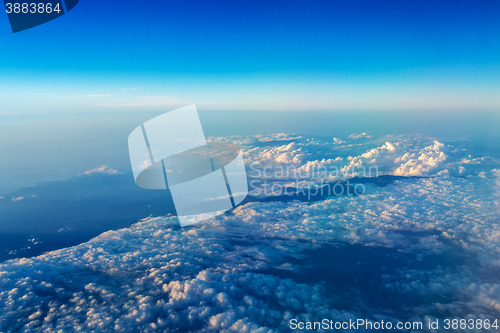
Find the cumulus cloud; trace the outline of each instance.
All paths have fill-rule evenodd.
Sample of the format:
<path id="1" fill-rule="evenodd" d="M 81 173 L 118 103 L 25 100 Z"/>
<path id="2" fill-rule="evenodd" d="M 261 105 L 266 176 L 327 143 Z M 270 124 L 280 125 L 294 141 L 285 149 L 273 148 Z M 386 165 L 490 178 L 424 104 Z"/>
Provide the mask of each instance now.
<path id="1" fill-rule="evenodd" d="M 130 228 L 106 233 L 82 245 L 49 253 L 37 258 L 13 260 L 0 266 L 0 280 L 4 288 L 0 293 L 0 308 L 3 318 L 0 328 L 31 331 L 79 329 L 83 330 L 150 331 L 242 331 L 253 332 L 286 331 L 288 319 L 319 320 L 326 317 L 335 320 L 365 317 L 399 320 L 378 308 L 370 308 L 362 297 L 357 296 L 354 302 L 356 311 L 345 311 L 341 303 L 338 307 L 327 305 L 343 295 L 342 291 L 335 292 L 320 283 L 300 283 L 290 278 L 269 273 L 271 268 L 288 263 L 286 271 L 305 272 L 308 266 L 295 266 L 293 262 L 300 259 L 304 250 L 338 242 L 366 247 L 394 249 L 394 253 L 413 253 L 424 262 L 428 256 L 446 255 L 461 251 L 476 258 L 470 264 L 463 262 L 459 268 L 433 266 L 429 269 L 402 267 L 388 275 L 381 271 L 370 270 L 371 279 L 379 279 L 386 290 L 406 297 L 450 295 L 449 299 L 436 304 L 425 303 L 417 309 L 409 309 L 422 319 L 427 313 L 443 308 L 452 313 L 477 316 L 496 312 L 499 286 L 496 282 L 482 281 L 473 271 L 490 267 L 499 254 L 500 230 L 497 226 L 498 207 L 483 192 L 495 189 L 496 183 L 477 177 L 474 182 L 461 178 L 448 179 L 436 178 L 400 181 L 393 185 L 381 188 L 373 194 L 355 197 L 340 197 L 312 203 L 254 202 L 236 208 L 232 214 L 223 215 L 195 228 L 180 229 L 175 217 L 148 218 Z"/>
<path id="2" fill-rule="evenodd" d="M 82 173 L 81 175 L 87 175 L 99 173 L 111 175 L 118 174 L 119 172 L 115 169 L 109 167 L 105 165 L 102 165 L 90 170 L 88 170 Z"/>
<path id="3" fill-rule="evenodd" d="M 294 313 L 299 314 L 315 309 L 328 313 L 333 317 L 346 315 L 341 311 L 324 308 L 324 288 L 320 286 L 301 284 L 285 278 L 251 272 L 266 267 L 267 250 L 236 246 L 232 252 L 225 249 L 231 244 L 223 238 L 214 238 L 220 225 L 192 230 L 182 230 L 177 227 L 173 218 L 155 218 L 145 220 L 131 228 L 115 232 L 109 232 L 85 244 L 45 255 L 34 259 L 23 259 L 6 263 L 0 267 L 0 279 L 4 287 L 0 294 L 0 308 L 2 312 L 1 329 L 33 331 L 84 330 L 144 331 L 153 332 L 158 330 L 177 331 L 199 330 L 220 331 L 273 332 Z M 88 273 L 81 274 L 82 269 Z"/>
<path id="4" fill-rule="evenodd" d="M 354 139 L 367 138 L 371 138 L 373 137 L 368 134 L 369 133 L 363 132 L 364 133 L 356 134 L 354 133 L 350 135 L 349 136 L 350 139 Z"/>
<path id="5" fill-rule="evenodd" d="M 249 138 L 240 139 L 240 145 L 244 146 L 245 161 L 247 165 L 251 165 L 252 169 L 267 170 L 279 168 L 289 170 L 295 170 L 289 178 L 288 183 L 296 181 L 296 171 L 307 177 L 299 177 L 301 181 L 317 181 L 322 177 L 331 180 L 343 180 L 354 177 L 372 177 L 378 175 L 417 176 L 428 176 L 443 177 L 458 176 L 465 177 L 478 175 L 492 169 L 499 163 L 498 159 L 488 156 L 473 156 L 463 143 L 446 144 L 434 138 L 428 138 L 420 136 L 389 136 L 363 141 L 357 144 L 350 141 L 345 142 L 337 138 L 333 142 L 325 138 L 317 138 L 303 135 L 299 137 L 282 134 L 266 137 L 259 136 L 258 142 L 273 142 L 269 146 L 263 145 L 257 145 Z M 278 137 L 284 144 L 279 144 Z M 323 174 L 318 176 L 319 171 Z"/>
<path id="6" fill-rule="evenodd" d="M 18 197 L 14 197 L 10 200 L 13 202 L 23 201 L 25 198 L 22 196 Z"/>
<path id="7" fill-rule="evenodd" d="M 284 133 L 275 133 L 277 134 L 265 135 L 256 135 L 255 138 L 260 142 L 284 141 L 297 140 L 301 139 L 303 137 L 299 135 L 288 134 Z"/>
<path id="8" fill-rule="evenodd" d="M 433 145 L 426 147 L 418 154 L 411 154 L 407 152 L 402 156 L 397 158 L 395 161 L 397 163 L 401 162 L 401 164 L 394 172 L 395 175 L 410 176 L 419 176 L 427 173 L 431 170 L 437 168 L 446 160 L 446 156 L 442 149 L 444 145 L 440 141 L 435 140 Z"/>
<path id="9" fill-rule="evenodd" d="M 271 165 L 294 165 L 299 168 L 320 165 L 350 166 L 380 164 L 388 174 L 399 172 L 434 176 L 400 180 L 364 195 L 335 197 L 313 202 L 251 202 L 194 227 L 180 228 L 176 217 L 149 217 L 126 229 L 107 232 L 85 244 L 45 254 L 37 258 L 12 260 L 0 265 L 0 331 L 53 331 L 64 330 L 101 331 L 286 332 L 290 318 L 311 321 L 327 318 L 338 321 L 361 318 L 396 321 L 409 319 L 424 320 L 430 314 L 449 317 L 491 318 L 499 312 L 500 282 L 494 274 L 500 266 L 500 223 L 500 167 L 491 160 L 481 175 L 438 177 L 440 171 L 457 169 L 464 157 L 441 142 L 422 138 L 389 137 L 358 145 L 333 143 L 331 139 L 300 137 L 289 141 L 285 136 L 277 136 L 272 140 L 240 138 L 247 146 L 245 158 L 250 162 L 262 158 L 259 168 Z M 354 257 L 363 249 L 367 253 L 381 253 L 380 257 Z M 249 147 L 255 141 L 274 143 L 270 146 Z M 399 302 L 393 307 L 376 301 L 382 299 Z M 344 250 L 336 252 L 327 246 L 337 246 Z M 321 257 L 321 265 L 313 263 L 316 256 Z M 340 269 L 328 270 L 330 264 Z"/>

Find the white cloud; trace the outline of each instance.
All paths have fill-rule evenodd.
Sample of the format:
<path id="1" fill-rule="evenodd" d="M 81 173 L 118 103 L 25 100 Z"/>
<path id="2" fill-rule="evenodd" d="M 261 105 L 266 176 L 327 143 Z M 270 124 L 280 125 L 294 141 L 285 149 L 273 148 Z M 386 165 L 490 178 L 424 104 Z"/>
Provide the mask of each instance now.
<path id="1" fill-rule="evenodd" d="M 437 176 L 441 177 L 478 175 L 482 172 L 486 172 L 499 164 L 499 160 L 489 156 L 472 156 L 460 141 L 455 146 L 443 143 L 433 138 L 418 136 L 390 136 L 364 141 L 359 143 L 334 141 L 308 136 L 293 137 L 282 134 L 266 137 L 257 137 L 258 142 L 272 142 L 269 146 L 261 145 L 255 146 L 250 138 L 231 139 L 238 142 L 244 147 L 245 160 L 247 164 L 259 169 L 280 167 L 285 169 L 312 172 L 319 169 L 331 170 L 330 174 L 337 173 L 335 178 L 330 176 L 330 180 L 341 179 L 356 176 L 371 176 L 375 172 L 381 175 L 414 176 Z M 285 143 L 276 146 L 278 136 Z M 315 177 L 311 176 L 309 180 L 319 180 Z"/>
<path id="2" fill-rule="evenodd" d="M 277 134 L 267 135 L 258 135 L 254 137 L 260 142 L 282 141 L 298 140 L 302 138 L 302 136 L 297 136 L 284 133 L 275 133 Z"/>
<path id="3" fill-rule="evenodd" d="M 10 200 L 13 202 L 23 201 L 25 198 L 22 196 L 18 197 L 14 197 Z"/>
<path id="4" fill-rule="evenodd" d="M 453 176 L 398 180 L 391 185 L 375 188 L 369 195 L 337 197 L 315 202 L 252 202 L 195 227 L 180 229 L 176 217 L 147 218 L 129 228 L 105 233 L 79 246 L 48 253 L 36 258 L 13 260 L 0 265 L 0 312 L 2 316 L 0 330 L 39 331 L 75 330 L 88 331 L 143 331 L 260 332 L 285 331 L 290 318 L 303 320 L 375 318 L 389 320 L 414 318 L 422 320 L 431 313 L 443 313 L 452 317 L 468 316 L 475 318 L 499 313 L 500 283 L 491 273 L 500 266 L 500 227 L 498 223 L 500 208 L 500 168 L 488 164 L 481 176 L 457 177 Z M 381 164 L 388 173 L 417 167 L 421 173 L 436 176 L 438 172 L 458 167 L 463 158 L 446 152 L 444 144 L 424 138 L 386 138 L 357 146 L 337 144 L 309 137 L 301 137 L 280 146 L 248 148 L 246 160 L 263 159 L 258 166 L 295 164 L 300 167 L 318 164 L 343 166 Z M 348 267 L 355 271 L 364 268 L 357 277 L 370 276 L 370 290 L 353 289 L 343 290 L 341 282 L 321 283 L 335 275 L 348 274 L 344 271 L 312 270 L 305 251 L 317 250 L 326 244 L 390 250 L 390 262 L 407 255 L 412 259 L 390 272 L 358 260 Z M 400 304 L 396 310 L 386 310 L 365 295 L 379 287 L 386 295 L 398 295 Z M 307 273 L 319 282 L 302 283 L 291 278 L 300 273 Z M 352 260 L 343 251 L 339 261 Z M 338 254 L 325 253 L 325 261 Z M 250 146 L 253 138 L 242 138 Z M 340 302 L 348 296 L 350 304 Z M 410 299 L 420 304 L 404 303 Z M 432 261 L 442 257 L 438 265 Z"/>
<path id="5" fill-rule="evenodd" d="M 419 154 L 413 154 L 405 153 L 403 156 L 399 157 L 394 161 L 397 163 L 402 163 L 394 172 L 395 175 L 408 176 L 420 176 L 426 174 L 430 171 L 437 168 L 446 160 L 447 156 L 442 150 L 444 145 L 435 139 L 433 146 L 425 147 Z"/>
<path id="6" fill-rule="evenodd" d="M 363 133 L 357 134 L 354 133 L 350 135 L 349 136 L 350 139 L 354 139 L 367 138 L 374 138 L 368 134 L 369 133 L 363 132 Z"/>
<path id="7" fill-rule="evenodd" d="M 98 173 L 102 173 L 112 175 L 120 173 L 116 170 L 105 165 L 102 165 L 90 170 L 88 170 L 82 173 L 81 175 L 88 175 Z"/>
<path id="8" fill-rule="evenodd" d="M 374 194 L 355 197 L 342 197 L 311 203 L 255 202 L 236 208 L 233 215 L 224 215 L 196 228 L 180 229 L 174 217 L 146 219 L 130 228 L 106 233 L 83 245 L 46 254 L 38 258 L 15 260 L 0 266 L 0 280 L 4 287 L 0 294 L 0 307 L 5 319 L 2 325 L 29 330 L 55 330 L 79 327 L 83 330 L 113 328 L 118 331 L 191 330 L 213 329 L 220 331 L 239 329 L 251 332 L 268 331 L 287 324 L 287 318 L 303 316 L 312 320 L 326 316 L 333 319 L 379 315 L 379 309 L 366 307 L 360 298 L 358 308 L 367 313 L 350 313 L 327 306 L 341 294 L 327 292 L 321 284 L 301 284 L 285 278 L 255 272 L 285 263 L 292 258 L 300 258 L 302 250 L 328 243 L 341 242 L 373 247 L 385 247 L 418 254 L 425 261 L 426 255 L 457 252 L 457 248 L 477 257 L 469 269 L 487 269 L 499 255 L 500 231 L 496 224 L 498 209 L 485 193 L 499 185 L 478 177 L 473 182 L 464 178 L 407 180 L 379 189 Z M 439 305 L 428 304 L 418 311 L 423 316 L 440 305 L 457 313 L 464 311 L 471 315 L 496 311 L 499 286 L 465 273 L 465 268 L 455 271 L 449 269 L 411 270 L 402 268 L 401 273 L 387 277 L 384 288 L 408 295 L 453 295 L 452 299 Z M 266 240 L 245 245 L 231 245 L 231 239 L 241 239 L 241 234 L 253 240 Z M 288 265 L 288 271 L 304 271 L 308 268 Z M 57 282 L 60 276 L 71 282 L 67 285 Z M 382 272 L 372 271 L 373 278 Z"/>

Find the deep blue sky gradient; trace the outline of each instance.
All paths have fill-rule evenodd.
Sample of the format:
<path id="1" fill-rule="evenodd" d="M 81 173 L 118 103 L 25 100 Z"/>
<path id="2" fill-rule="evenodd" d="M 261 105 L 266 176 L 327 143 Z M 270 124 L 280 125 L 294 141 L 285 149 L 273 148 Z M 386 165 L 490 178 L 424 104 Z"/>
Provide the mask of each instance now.
<path id="1" fill-rule="evenodd" d="M 37 91 L 61 99 L 54 91 L 68 90 L 65 95 L 114 95 L 109 89 L 130 89 L 140 87 L 143 91 L 135 96 L 175 96 L 180 101 L 208 101 L 207 106 L 248 104 L 247 109 L 265 109 L 266 102 L 272 110 L 282 101 L 299 96 L 305 107 L 318 108 L 384 108 L 385 103 L 376 98 L 391 99 L 392 93 L 403 96 L 387 104 L 387 108 L 420 108 L 419 102 L 429 91 L 434 94 L 423 108 L 454 108 L 453 96 L 464 98 L 464 107 L 494 109 L 500 106 L 495 94 L 500 92 L 500 1 L 294 1 L 290 0 L 174 1 L 110 1 L 82 0 L 74 10 L 58 19 L 36 28 L 16 34 L 11 34 L 6 13 L 0 16 L 0 36 L 2 48 L 0 55 L 0 86 L 8 96 L 36 95 Z M 335 93 L 340 96 L 342 103 L 335 103 Z M 260 98 L 260 105 L 250 103 Z M 365 103 L 354 103 L 363 98 Z"/>
<path id="2" fill-rule="evenodd" d="M 494 66 L 500 63 L 500 1 L 300 1 L 258 0 L 219 1 L 215 0 L 195 1 L 122 1 L 118 2 L 86 0 L 80 3 L 77 10 L 57 20 L 30 31 L 55 31 L 54 35 L 40 35 L 35 38 L 20 34 L 3 36 L 2 68 L 12 70 L 26 68 L 36 70 L 154 72 L 193 73 L 242 73 L 292 71 L 308 71 L 352 73 L 388 72 L 426 66 Z M 7 20 L 5 14 L 2 23 L 2 30 L 7 30 Z"/>

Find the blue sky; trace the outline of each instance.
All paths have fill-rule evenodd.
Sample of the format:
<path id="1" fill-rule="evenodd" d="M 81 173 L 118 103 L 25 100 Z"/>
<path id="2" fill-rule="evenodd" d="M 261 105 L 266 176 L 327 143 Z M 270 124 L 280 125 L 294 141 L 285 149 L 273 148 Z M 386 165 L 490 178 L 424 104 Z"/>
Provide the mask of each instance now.
<path id="1" fill-rule="evenodd" d="M 0 15 L 0 202 L 10 217 L 3 230 L 24 230 L 16 238 L 2 232 L 10 245 L 28 232 L 31 240 L 18 246 L 36 245 L 31 229 L 50 234 L 37 250 L 65 242 L 81 230 L 101 232 L 101 228 L 114 228 L 137 219 L 122 204 L 144 216 L 156 212 L 144 203 L 154 196 L 122 202 L 128 188 L 139 191 L 130 172 L 127 138 L 132 130 L 155 115 L 195 102 L 200 112 L 205 134 L 211 138 L 236 134 L 251 162 L 264 166 L 375 165 L 391 175 L 423 176 L 368 188 L 369 194 L 307 203 L 252 202 L 190 233 L 179 229 L 176 216 L 143 219 L 139 224 L 36 259 L 11 262 L 0 267 L 5 292 L 0 293 L 1 328 L 64 329 L 70 326 L 119 328 L 130 331 L 149 330 L 155 319 L 161 329 L 195 329 L 205 323 L 215 330 L 230 327 L 237 320 L 248 329 L 280 324 L 292 315 L 304 318 L 359 318 L 427 320 L 429 316 L 459 318 L 466 314 L 476 319 L 498 316 L 500 285 L 497 278 L 500 227 L 498 221 L 500 183 L 498 133 L 500 102 L 500 1 L 372 0 L 366 1 L 190 0 L 105 1 L 84 0 L 67 15 L 33 30 L 11 34 L 6 15 Z M 106 173 L 125 172 L 112 178 L 95 173 L 102 169 Z M 39 181 L 68 180 L 29 188 Z M 265 111 L 308 110 L 312 112 L 252 112 Z M 325 269 L 324 252 L 332 258 Z M 113 208 L 129 217 L 113 216 Z M 299 179 L 288 179 L 281 184 L 295 184 Z"/>
<path id="2" fill-rule="evenodd" d="M 109 2 L 82 0 L 74 10 L 60 18 L 39 27 L 16 34 L 10 33 L 7 16 L 0 19 L 1 43 L 0 63 L 1 115 L 35 112 L 111 110 L 168 108 L 194 102 L 203 110 L 322 110 L 355 109 L 500 109 L 500 3 L 496 1 L 259 1 L 131 1 Z"/>

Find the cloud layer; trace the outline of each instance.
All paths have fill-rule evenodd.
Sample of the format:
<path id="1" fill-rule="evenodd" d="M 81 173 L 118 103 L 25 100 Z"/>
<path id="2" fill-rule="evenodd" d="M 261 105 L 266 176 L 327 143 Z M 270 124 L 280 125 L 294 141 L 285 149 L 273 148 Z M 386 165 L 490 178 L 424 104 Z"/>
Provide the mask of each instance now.
<path id="1" fill-rule="evenodd" d="M 336 197 L 314 202 L 251 202 L 196 227 L 180 229 L 176 217 L 147 218 L 129 228 L 107 232 L 88 242 L 75 247 L 48 253 L 37 258 L 13 260 L 0 265 L 0 331 L 130 331 L 287 332 L 289 319 L 318 320 L 325 318 L 341 321 L 360 318 L 376 320 L 425 320 L 431 316 L 442 318 L 492 318 L 500 313 L 500 281 L 495 273 L 500 267 L 500 171 L 495 159 L 488 156 L 473 156 L 470 150 L 430 138 L 383 138 L 357 145 L 348 138 L 342 144 L 331 139 L 277 135 L 273 137 L 241 138 L 240 142 L 254 148 L 247 149 L 247 161 L 260 161 L 259 168 L 270 165 L 294 165 L 300 168 L 308 168 L 315 164 L 348 166 L 379 164 L 382 171 L 389 174 L 424 175 L 428 177 L 399 180 L 388 186 L 374 188 L 365 195 Z M 460 176 L 460 166 L 466 169 Z"/>

